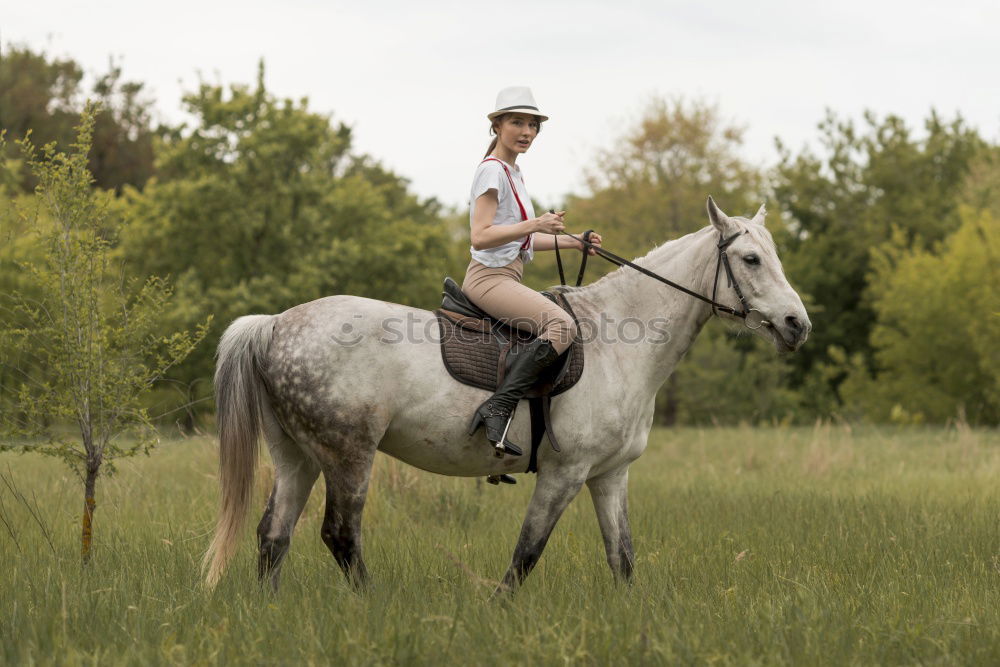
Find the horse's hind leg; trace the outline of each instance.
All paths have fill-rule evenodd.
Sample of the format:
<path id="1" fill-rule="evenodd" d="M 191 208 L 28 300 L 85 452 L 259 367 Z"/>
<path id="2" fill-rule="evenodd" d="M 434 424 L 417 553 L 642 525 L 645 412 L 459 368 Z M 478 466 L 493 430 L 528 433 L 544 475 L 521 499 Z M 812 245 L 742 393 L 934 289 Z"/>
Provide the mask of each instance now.
<path id="1" fill-rule="evenodd" d="M 264 413 L 264 429 L 269 451 L 274 465 L 275 476 L 274 485 L 264 514 L 257 528 L 259 548 L 258 575 L 261 582 L 268 578 L 273 589 L 277 590 L 281 565 L 289 549 L 291 535 L 306 503 L 319 473 L 319 467 L 280 427 L 270 414 Z"/>
<path id="2" fill-rule="evenodd" d="M 362 515 L 369 483 L 376 448 L 373 444 L 370 448 L 359 448 L 349 456 L 338 457 L 335 463 L 331 465 L 324 463 L 323 468 L 327 494 L 326 509 L 321 534 L 323 540 L 352 585 L 361 588 L 368 582 L 368 574 L 362 557 L 361 526 Z"/>

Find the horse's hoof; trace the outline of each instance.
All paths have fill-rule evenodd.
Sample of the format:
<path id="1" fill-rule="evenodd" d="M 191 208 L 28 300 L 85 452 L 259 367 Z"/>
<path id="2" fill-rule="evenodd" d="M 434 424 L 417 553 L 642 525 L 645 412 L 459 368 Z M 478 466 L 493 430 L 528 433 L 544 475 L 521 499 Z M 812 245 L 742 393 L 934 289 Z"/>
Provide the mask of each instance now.
<path id="1" fill-rule="evenodd" d="M 517 589 L 506 582 L 501 582 L 494 590 L 487 600 L 492 603 L 499 603 L 501 604 L 511 602 Z"/>

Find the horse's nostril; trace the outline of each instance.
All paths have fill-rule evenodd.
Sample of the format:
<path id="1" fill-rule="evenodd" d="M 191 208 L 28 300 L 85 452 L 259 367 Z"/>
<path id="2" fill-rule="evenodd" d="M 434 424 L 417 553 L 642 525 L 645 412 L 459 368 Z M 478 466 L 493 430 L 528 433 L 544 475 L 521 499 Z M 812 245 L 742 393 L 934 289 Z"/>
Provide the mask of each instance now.
<path id="1" fill-rule="evenodd" d="M 797 333 L 801 331 L 803 327 L 797 318 L 792 315 L 788 315 L 790 316 L 786 316 L 785 321 L 788 327 L 792 330 Z"/>

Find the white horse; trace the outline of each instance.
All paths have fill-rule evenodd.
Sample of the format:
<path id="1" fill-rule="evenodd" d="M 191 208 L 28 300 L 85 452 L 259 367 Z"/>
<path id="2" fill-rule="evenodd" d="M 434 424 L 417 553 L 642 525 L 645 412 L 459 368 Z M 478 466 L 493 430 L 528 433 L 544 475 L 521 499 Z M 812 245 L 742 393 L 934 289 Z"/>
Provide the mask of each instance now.
<path id="1" fill-rule="evenodd" d="M 484 476 L 525 471 L 528 456 L 496 458 L 483 432 L 467 436 L 469 417 L 489 393 L 457 382 L 444 368 L 437 333 L 435 314 L 425 310 L 349 295 L 337 295 L 296 306 L 278 315 L 251 315 L 235 319 L 220 340 L 215 382 L 220 440 L 221 509 L 216 532 L 205 559 L 208 586 L 214 586 L 234 553 L 251 497 L 261 430 L 274 464 L 275 483 L 259 527 L 259 576 L 275 587 L 294 527 L 320 473 L 326 482 L 326 507 L 321 536 L 349 580 L 359 585 L 367 580 L 361 545 L 361 517 L 376 450 L 425 470 L 453 476 Z M 653 419 L 655 394 L 674 369 L 714 311 L 710 305 L 664 285 L 626 266 L 588 286 L 567 289 L 566 296 L 581 323 L 603 322 L 619 328 L 585 341 L 585 370 L 576 386 L 552 399 L 552 422 L 563 451 L 539 448 L 537 481 L 503 587 L 513 591 L 535 565 L 560 515 L 585 483 L 590 490 L 613 574 L 630 580 L 634 561 L 626 504 L 629 465 L 644 452 Z M 742 287 L 744 312 L 754 309 L 768 321 L 755 331 L 782 352 L 795 351 L 812 328 L 801 300 L 785 279 L 770 233 L 764 228 L 764 207 L 751 219 L 727 216 L 708 198 L 709 227 L 657 247 L 634 262 L 740 311 L 737 290 Z M 528 410 L 516 411 L 507 437 L 519 444 L 531 440 Z M 736 289 L 718 268 L 720 239 L 731 239 L 727 252 Z M 720 316 L 740 322 L 739 318 L 719 311 Z"/>

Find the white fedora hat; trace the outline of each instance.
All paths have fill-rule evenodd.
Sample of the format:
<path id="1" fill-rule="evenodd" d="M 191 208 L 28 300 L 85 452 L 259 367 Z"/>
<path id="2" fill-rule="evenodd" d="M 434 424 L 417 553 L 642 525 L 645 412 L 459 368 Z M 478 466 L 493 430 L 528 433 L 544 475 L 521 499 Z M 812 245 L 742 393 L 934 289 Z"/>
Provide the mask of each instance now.
<path id="1" fill-rule="evenodd" d="M 549 117 L 540 113 L 530 89 L 525 86 L 513 86 L 502 89 L 497 96 L 495 110 L 487 115 L 488 120 L 492 120 L 497 116 L 504 113 L 523 113 L 532 114 L 539 117 L 541 121 L 547 121 Z"/>

